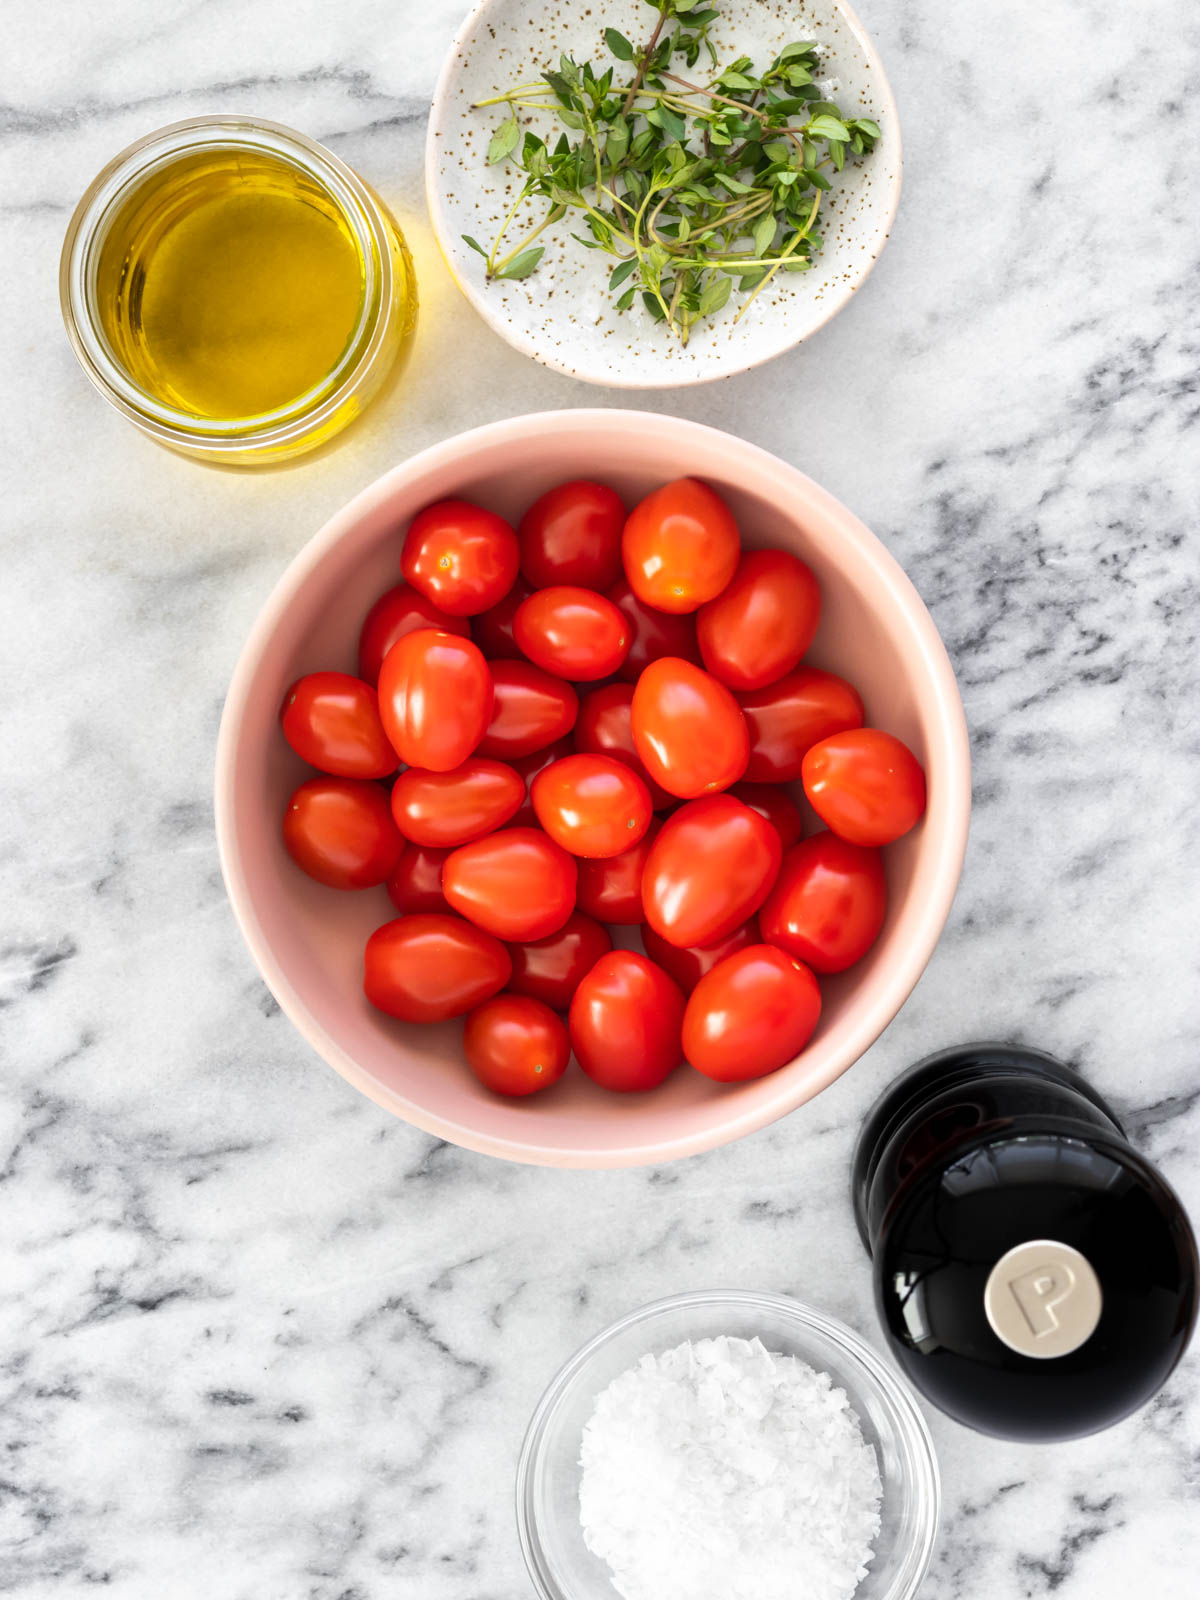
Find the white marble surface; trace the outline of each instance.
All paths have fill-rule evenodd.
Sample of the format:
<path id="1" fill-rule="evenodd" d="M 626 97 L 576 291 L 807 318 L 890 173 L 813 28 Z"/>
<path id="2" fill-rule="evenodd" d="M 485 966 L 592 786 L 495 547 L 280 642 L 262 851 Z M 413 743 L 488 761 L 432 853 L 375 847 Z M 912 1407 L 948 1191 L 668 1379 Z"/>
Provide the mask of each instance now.
<path id="1" fill-rule="evenodd" d="M 275 1010 L 240 944 L 220 884 L 211 829 L 210 766 L 222 692 L 245 630 L 284 563 L 333 508 L 399 457 L 466 425 L 523 410 L 622 400 L 544 372 L 507 351 L 456 299 L 429 244 L 419 178 L 426 99 L 460 4 L 387 0 L 64 0 L 6 7 L 0 157 L 4 580 L 0 588 L 0 899 L 1 939 L 0 1591 L 32 1600 L 105 1592 L 122 1600 L 515 1600 L 528 1594 L 510 1510 L 514 1458 L 529 1408 L 558 1362 L 609 1318 L 662 1291 L 726 1283 L 795 1291 L 873 1335 L 868 1269 L 852 1231 L 844 1181 L 855 1126 L 890 1074 L 929 1048 L 978 1035 L 1030 1039 L 1085 1067 L 1200 1214 L 1200 1013 L 1196 968 L 1200 873 L 1194 154 L 1197 11 L 1184 0 L 966 6 L 951 0 L 870 0 L 865 8 L 905 115 L 907 177 L 899 224 L 875 276 L 842 316 L 803 350 L 760 372 L 700 391 L 651 393 L 642 403 L 727 426 L 799 463 L 862 514 L 903 561 L 933 609 L 958 668 L 974 737 L 977 811 L 963 886 L 942 945 L 910 1004 L 868 1057 L 814 1104 L 744 1144 L 659 1172 L 564 1173 L 514 1168 L 446 1148 L 384 1116 L 314 1058 Z M 321 137 L 383 190 L 409 229 L 421 274 L 424 322 L 407 386 L 332 457 L 268 477 L 222 475 L 160 453 L 101 403 L 78 371 L 58 320 L 55 266 L 73 201 L 107 157 L 155 124 L 213 109 L 258 111 Z M 1184 1600 L 1200 1566 L 1200 1379 L 1194 1353 L 1151 1409 L 1092 1441 L 1040 1450 L 986 1441 L 934 1414 L 947 1514 L 926 1600 L 1116 1600 L 1132 1592 Z"/>

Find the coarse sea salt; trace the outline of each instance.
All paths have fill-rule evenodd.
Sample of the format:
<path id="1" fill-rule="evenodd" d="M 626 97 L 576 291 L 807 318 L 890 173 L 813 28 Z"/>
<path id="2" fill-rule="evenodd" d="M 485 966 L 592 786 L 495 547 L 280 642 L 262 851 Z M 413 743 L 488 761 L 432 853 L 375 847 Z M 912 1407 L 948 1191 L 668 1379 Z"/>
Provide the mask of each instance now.
<path id="1" fill-rule="evenodd" d="M 724 1336 L 683 1343 L 661 1355 L 647 1354 L 601 1392 L 582 1434 L 579 1515 L 586 1546 L 609 1567 L 615 1587 L 626 1600 L 848 1600 L 867 1570 L 880 1519 L 881 1483 L 874 1449 L 866 1443 L 846 1395 L 830 1378 L 793 1357 L 769 1352 L 760 1341 Z"/>

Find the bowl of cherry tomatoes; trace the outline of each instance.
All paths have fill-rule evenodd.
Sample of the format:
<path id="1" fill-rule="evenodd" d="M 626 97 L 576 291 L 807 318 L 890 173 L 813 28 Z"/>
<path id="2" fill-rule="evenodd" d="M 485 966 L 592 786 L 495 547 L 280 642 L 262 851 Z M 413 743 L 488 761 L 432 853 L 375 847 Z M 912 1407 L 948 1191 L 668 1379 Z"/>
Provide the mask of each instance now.
<path id="1" fill-rule="evenodd" d="M 603 1167 L 662 1162 L 731 1141 L 797 1108 L 849 1067 L 885 1029 L 919 978 L 947 919 L 965 854 L 970 798 L 968 735 L 952 668 L 929 613 L 898 564 L 851 512 L 796 469 L 741 439 L 692 422 L 633 410 L 569 410 L 497 422 L 443 442 L 393 469 L 339 511 L 292 562 L 255 623 L 232 678 L 217 745 L 216 818 L 222 869 L 239 927 L 272 994 L 318 1054 L 376 1103 L 431 1133 L 482 1153 L 548 1165 Z"/>

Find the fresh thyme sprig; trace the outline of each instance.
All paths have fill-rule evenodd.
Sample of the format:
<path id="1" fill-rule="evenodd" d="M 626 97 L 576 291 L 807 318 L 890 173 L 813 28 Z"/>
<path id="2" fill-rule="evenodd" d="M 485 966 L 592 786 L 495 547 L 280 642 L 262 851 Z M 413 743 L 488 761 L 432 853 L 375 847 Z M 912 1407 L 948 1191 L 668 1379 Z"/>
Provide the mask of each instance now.
<path id="1" fill-rule="evenodd" d="M 686 343 L 694 324 L 724 307 L 734 291 L 746 295 L 735 322 L 777 272 L 807 271 L 823 242 L 816 226 L 822 195 L 832 187 L 829 173 L 872 150 L 881 133 L 874 120 L 845 117 L 836 104 L 821 99 L 819 49 L 813 41 L 789 43 L 760 75 L 747 56 L 721 70 L 708 33 L 719 12 L 704 0 L 649 0 L 659 14 L 646 44 L 638 50 L 614 28 L 605 29 L 605 43 L 616 64 L 633 68 L 628 82 L 616 82 L 617 65 L 600 71 L 565 55 L 539 78 L 477 103 L 476 109 L 503 105 L 509 113 L 490 139 L 488 163 L 511 162 L 525 176 L 489 250 L 465 234 L 465 242 L 485 258 L 488 279 L 523 279 L 535 272 L 546 246 L 534 242 L 552 225 L 577 212 L 587 235 L 571 234 L 580 244 L 618 258 L 608 280 L 619 310 L 627 310 L 639 293 L 649 313 Z M 551 113 L 563 129 L 553 146 L 522 123 L 538 112 Z M 512 244 L 509 233 L 527 202 L 545 202 L 545 213 Z M 695 73 L 703 52 L 711 69 Z M 689 74 L 675 70 L 677 56 Z"/>

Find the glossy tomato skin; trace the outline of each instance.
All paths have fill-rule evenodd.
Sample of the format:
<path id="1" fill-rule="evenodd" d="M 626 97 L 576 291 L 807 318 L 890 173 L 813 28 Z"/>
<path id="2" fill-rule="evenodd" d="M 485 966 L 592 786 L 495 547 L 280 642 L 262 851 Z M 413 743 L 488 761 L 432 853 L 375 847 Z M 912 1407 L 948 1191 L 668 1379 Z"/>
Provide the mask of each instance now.
<path id="1" fill-rule="evenodd" d="M 558 1011 L 566 1011 L 578 985 L 599 959 L 612 949 L 612 940 L 606 928 L 591 917 L 576 909 L 557 933 L 540 940 L 510 944 L 509 949 L 513 971 L 508 986 L 515 993 L 529 995 Z"/>
<path id="2" fill-rule="evenodd" d="M 725 789 L 744 775 L 749 753 L 749 735 L 745 719 L 731 692 L 707 673 L 678 658 L 661 658 L 645 668 L 635 689 L 631 707 L 632 731 L 637 754 L 650 777 L 668 792 L 684 799 Z"/>
<path id="3" fill-rule="evenodd" d="M 805 756 L 801 773 L 808 802 L 832 831 L 852 844 L 881 847 L 909 832 L 925 813 L 926 789 L 924 771 L 908 747 L 892 735 L 874 728 L 859 728 L 828 737 L 812 747 Z"/>
<path id="4" fill-rule="evenodd" d="M 832 833 L 823 831 L 800 843 L 786 855 L 778 878 L 758 917 L 764 941 L 777 946 L 821 974 L 841 972 L 859 960 L 873 946 L 883 924 L 887 900 L 885 876 L 880 851 L 847 843 Z"/>
<path id="5" fill-rule="evenodd" d="M 435 630 L 419 630 L 402 637 L 388 653 L 381 670 L 379 684 L 379 712 L 389 739 L 405 764 L 438 772 L 450 771 L 467 759 L 481 742 L 492 714 L 493 694 L 491 673 L 478 647 L 469 639 Z"/>
<path id="6" fill-rule="evenodd" d="M 642 927 L 641 936 L 647 955 L 669 975 L 686 995 L 690 994 L 702 977 L 727 956 L 740 950 L 763 942 L 757 920 L 752 917 L 726 937 L 707 946 L 680 948 L 661 938 L 648 924 Z"/>
<path id="7" fill-rule="evenodd" d="M 465 500 L 448 499 L 423 509 L 411 522 L 403 546 L 401 565 L 405 579 L 442 610 L 454 616 L 469 616 L 493 608 L 511 589 L 518 573 L 519 551 L 516 535 L 510 525 L 494 513 Z"/>
<path id="8" fill-rule="evenodd" d="M 396 909 L 403 914 L 436 912 L 449 914 L 450 909 L 442 891 L 441 874 L 444 862 L 450 853 L 449 849 L 433 849 L 408 843 L 405 847 L 386 885 L 388 895 Z"/>
<path id="9" fill-rule="evenodd" d="M 689 615 L 668 613 L 643 604 L 625 581 L 621 580 L 608 590 L 608 597 L 624 615 L 630 626 L 631 640 L 629 651 L 618 671 L 618 677 L 634 684 L 647 664 L 664 656 L 670 656 L 685 660 L 698 667 L 703 665 L 698 646 L 694 618 Z"/>
<path id="10" fill-rule="evenodd" d="M 455 915 L 419 914 L 401 917 L 379 927 L 367 942 L 364 958 L 364 992 L 372 1005 L 392 1016 L 413 1023 L 438 1022 L 465 1013 L 497 993 L 507 981 L 512 966 L 505 945 L 485 931 Z"/>
<path id="11" fill-rule="evenodd" d="M 360 635 L 358 653 L 359 676 L 373 686 L 377 684 L 382 662 L 392 645 L 409 632 L 424 628 L 432 628 L 466 637 L 471 637 L 471 626 L 465 618 L 454 617 L 443 611 L 418 590 L 404 582 L 386 591 L 375 603 L 367 614 Z"/>
<path id="12" fill-rule="evenodd" d="M 384 790 L 372 781 L 327 777 L 309 779 L 292 793 L 283 816 L 283 840 L 290 857 L 307 875 L 331 888 L 346 890 L 364 889 L 385 882 L 397 864 L 404 842 L 394 824 Z"/>
<path id="13" fill-rule="evenodd" d="M 626 619 L 613 603 L 603 595 L 579 586 L 557 586 L 537 591 L 522 602 L 514 621 L 514 636 L 523 653 L 541 669 L 572 681 L 595 681 L 614 673 L 627 655 L 632 634 Z"/>
<path id="14" fill-rule="evenodd" d="M 454 848 L 506 824 L 525 801 L 525 781 L 510 767 L 488 758 L 472 757 L 450 772 L 431 772 L 411 766 L 397 778 L 390 794 L 394 820 L 405 837 L 418 845 Z"/>
<path id="15" fill-rule="evenodd" d="M 566 1069 L 571 1051 L 565 1024 L 548 1006 L 531 997 L 506 993 L 495 996 L 468 1014 L 464 1028 L 464 1054 L 470 1070 L 487 1089 L 505 1096 L 521 1097 L 543 1090 L 559 1080 Z"/>
<path id="16" fill-rule="evenodd" d="M 491 668 L 494 691 L 493 712 L 478 753 L 508 762 L 540 751 L 568 734 L 574 725 L 578 710 L 578 696 L 570 685 L 526 661 L 496 661 Z"/>
<path id="17" fill-rule="evenodd" d="M 730 788 L 729 792 L 771 823 L 779 835 L 782 848 L 786 851 L 800 839 L 803 833 L 803 818 L 799 807 L 786 788 L 775 784 L 738 783 Z"/>
<path id="18" fill-rule="evenodd" d="M 633 770 L 621 762 L 603 755 L 575 754 L 548 767 L 533 780 L 530 793 L 538 821 L 547 834 L 573 855 L 594 859 L 609 859 L 632 847 L 644 837 L 653 814 L 648 788 Z"/>
<path id="19" fill-rule="evenodd" d="M 325 671 L 307 674 L 289 687 L 281 711 L 281 727 L 290 746 L 306 763 L 330 775 L 364 779 L 383 778 L 395 771 L 398 760 L 381 723 L 376 692 L 370 685 L 346 673 Z"/>
<path id="20" fill-rule="evenodd" d="M 659 1086 L 682 1059 L 681 1030 L 685 1000 L 681 991 L 665 972 L 646 957 L 626 950 L 614 950 L 600 959 L 577 988 L 569 1009 L 569 1039 L 583 1071 L 601 1087 L 618 1092 L 639 1092 Z"/>
<path id="21" fill-rule="evenodd" d="M 641 881 L 645 921 L 659 936 L 680 948 L 703 947 L 725 938 L 757 911 L 766 898 L 779 872 L 783 852 L 777 832 L 767 820 L 730 795 L 714 795 L 690 802 L 666 819 L 651 848 Z"/>
<path id="22" fill-rule="evenodd" d="M 783 1067 L 801 1052 L 818 1023 L 821 1004 L 819 987 L 810 970 L 770 944 L 758 944 L 731 955 L 702 977 L 688 1000 L 681 1037 L 686 1058 L 701 1074 L 720 1082 L 738 1082 L 762 1077 Z"/>
<path id="23" fill-rule="evenodd" d="M 668 613 L 691 613 L 723 591 L 735 573 L 740 551 L 740 537 L 732 513 L 716 492 L 695 478 L 681 478 L 654 491 L 636 506 L 626 521 L 622 541 L 622 559 L 627 581 L 642 603 Z"/>
<path id="24" fill-rule="evenodd" d="M 735 574 L 723 592 L 700 608 L 696 618 L 698 643 L 706 669 L 734 691 L 747 691 L 769 685 L 793 669 L 812 643 L 820 618 L 821 597 L 817 580 L 805 562 L 787 552 L 775 549 L 745 552 Z"/>
<path id="25" fill-rule="evenodd" d="M 513 632 L 516 613 L 523 602 L 533 591 L 519 576 L 509 592 L 491 608 L 472 617 L 470 624 L 471 635 L 488 660 L 519 660 L 524 658 Z"/>
<path id="26" fill-rule="evenodd" d="M 837 675 L 803 665 L 767 687 L 737 696 L 749 730 L 750 749 L 744 779 L 756 783 L 794 782 L 801 777 L 803 759 L 809 747 L 832 734 L 861 726 L 865 715 L 862 701 L 854 687 Z"/>
<path id="27" fill-rule="evenodd" d="M 621 539 L 626 513 L 620 497 L 609 487 L 586 480 L 575 480 L 553 488 L 533 503 L 522 519 L 518 529 L 522 575 L 534 589 L 567 584 L 604 592 L 619 578 L 621 571 Z"/>
<path id="28" fill-rule="evenodd" d="M 513 758 L 509 763 L 522 779 L 526 787 L 526 793 L 521 805 L 510 821 L 511 825 L 535 827 L 540 826 L 529 792 L 534 778 L 552 764 L 575 752 L 571 737 L 566 737 L 543 749 L 529 755 Z"/>
<path id="29" fill-rule="evenodd" d="M 581 859 L 578 863 L 577 906 L 590 916 L 604 923 L 617 926 L 638 926 L 644 921 L 641 884 L 650 849 L 661 825 L 655 820 L 637 845 L 615 857 L 603 859 Z"/>
<path id="30" fill-rule="evenodd" d="M 651 780 L 637 754 L 632 732 L 632 684 L 617 682 L 597 688 L 582 697 L 574 731 L 574 747 L 578 753 L 606 755 L 624 763 L 647 785 L 654 810 L 669 808 L 677 803 L 677 799 Z"/>
<path id="31" fill-rule="evenodd" d="M 456 849 L 445 862 L 442 875 L 443 891 L 453 909 L 491 934 L 507 941 L 529 941 L 546 937 L 561 929 L 575 905 L 577 874 L 575 859 L 537 828 L 512 828 L 483 837 Z"/>

